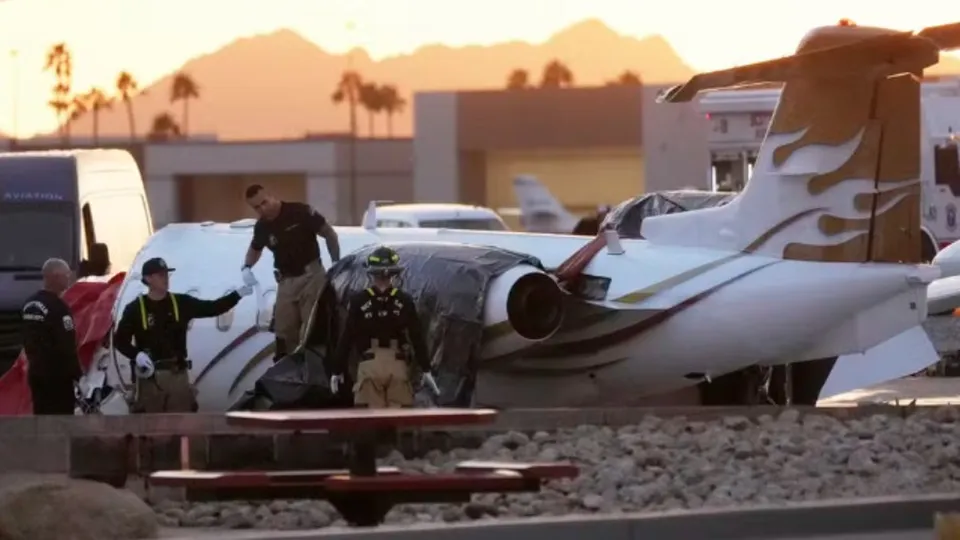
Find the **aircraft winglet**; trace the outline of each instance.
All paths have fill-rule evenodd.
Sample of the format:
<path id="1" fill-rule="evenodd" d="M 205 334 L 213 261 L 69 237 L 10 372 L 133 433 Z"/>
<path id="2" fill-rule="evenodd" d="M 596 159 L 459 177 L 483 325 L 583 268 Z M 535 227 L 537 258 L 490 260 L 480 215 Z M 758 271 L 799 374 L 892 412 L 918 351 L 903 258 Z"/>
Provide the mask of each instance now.
<path id="1" fill-rule="evenodd" d="M 615 230 L 609 229 L 604 231 L 603 230 L 604 238 L 606 243 L 608 254 L 613 255 L 622 255 L 625 251 L 620 241 L 618 233 Z"/>
<path id="2" fill-rule="evenodd" d="M 368 230 L 372 230 L 376 229 L 377 217 L 377 201 L 371 200 L 368 205 L 368 209 L 364 216 L 362 227 Z"/>

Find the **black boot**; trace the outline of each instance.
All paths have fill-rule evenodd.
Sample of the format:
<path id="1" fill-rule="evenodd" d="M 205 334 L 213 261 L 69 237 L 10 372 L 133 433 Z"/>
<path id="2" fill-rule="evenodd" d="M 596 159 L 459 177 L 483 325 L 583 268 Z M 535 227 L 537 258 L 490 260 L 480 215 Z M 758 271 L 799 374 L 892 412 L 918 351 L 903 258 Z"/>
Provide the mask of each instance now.
<path id="1" fill-rule="evenodd" d="M 285 340 L 276 337 L 275 342 L 275 352 L 273 360 L 274 364 L 287 355 L 287 351 L 286 344 Z"/>

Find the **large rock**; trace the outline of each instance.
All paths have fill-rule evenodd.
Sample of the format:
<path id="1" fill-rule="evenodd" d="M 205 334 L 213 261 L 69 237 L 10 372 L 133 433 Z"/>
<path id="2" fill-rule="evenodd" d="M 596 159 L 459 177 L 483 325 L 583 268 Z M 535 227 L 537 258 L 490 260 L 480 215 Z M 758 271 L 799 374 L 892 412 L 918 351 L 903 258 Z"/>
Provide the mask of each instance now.
<path id="1" fill-rule="evenodd" d="M 156 515 L 148 505 L 131 492 L 116 489 L 102 483 L 71 479 L 60 475 L 11 474 L 0 476 L 0 540 L 132 540 L 158 537 L 158 526 Z"/>

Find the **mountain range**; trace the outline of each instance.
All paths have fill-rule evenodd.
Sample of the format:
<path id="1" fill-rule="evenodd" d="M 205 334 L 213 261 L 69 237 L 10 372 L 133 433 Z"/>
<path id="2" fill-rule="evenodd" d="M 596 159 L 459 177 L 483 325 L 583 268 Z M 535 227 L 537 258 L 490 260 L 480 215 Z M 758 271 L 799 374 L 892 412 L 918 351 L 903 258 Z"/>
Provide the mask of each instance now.
<path id="1" fill-rule="evenodd" d="M 598 20 L 587 20 L 562 30 L 543 43 L 537 45 L 517 41 L 485 46 L 449 47 L 441 45 L 428 45 L 408 54 L 374 60 L 361 48 L 344 55 L 332 55 L 289 29 L 239 39 L 214 52 L 194 58 L 179 68 L 198 83 L 200 98 L 190 102 L 189 131 L 193 134 L 215 134 L 222 139 L 300 138 L 310 133 L 346 132 L 349 128 L 347 107 L 334 105 L 331 96 L 343 71 L 351 65 L 367 80 L 395 85 L 408 103 L 407 108 L 393 119 L 394 135 L 408 135 L 412 132 L 411 97 L 417 91 L 494 89 L 503 88 L 512 69 L 527 69 L 536 82 L 544 65 L 557 58 L 572 70 L 577 85 L 601 85 L 629 69 L 650 83 L 682 82 L 694 74 L 664 38 L 655 36 L 639 39 L 618 34 Z M 180 105 L 169 103 L 173 73 L 148 86 L 133 102 L 138 134 L 146 134 L 156 114 L 169 111 L 179 122 L 183 113 Z M 126 136 L 129 132 L 126 113 L 122 105 L 100 112 L 100 133 L 104 136 Z M 88 114 L 74 122 L 71 132 L 79 137 L 91 134 L 93 118 Z M 960 73 L 960 59 L 948 57 L 928 73 Z M 359 122 L 361 136 L 367 134 L 367 119 L 361 110 Z M 377 119 L 378 135 L 384 135 L 383 119 Z"/>

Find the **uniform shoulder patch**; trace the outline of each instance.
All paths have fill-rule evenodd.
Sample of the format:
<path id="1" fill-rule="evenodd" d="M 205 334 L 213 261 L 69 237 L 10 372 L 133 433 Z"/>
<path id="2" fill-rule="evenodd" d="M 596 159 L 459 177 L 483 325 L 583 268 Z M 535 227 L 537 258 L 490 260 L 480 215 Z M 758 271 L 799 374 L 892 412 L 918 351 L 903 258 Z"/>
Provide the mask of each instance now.
<path id="1" fill-rule="evenodd" d="M 75 329 L 74 321 L 70 315 L 65 315 L 62 319 L 64 329 L 67 331 L 71 331 Z"/>

